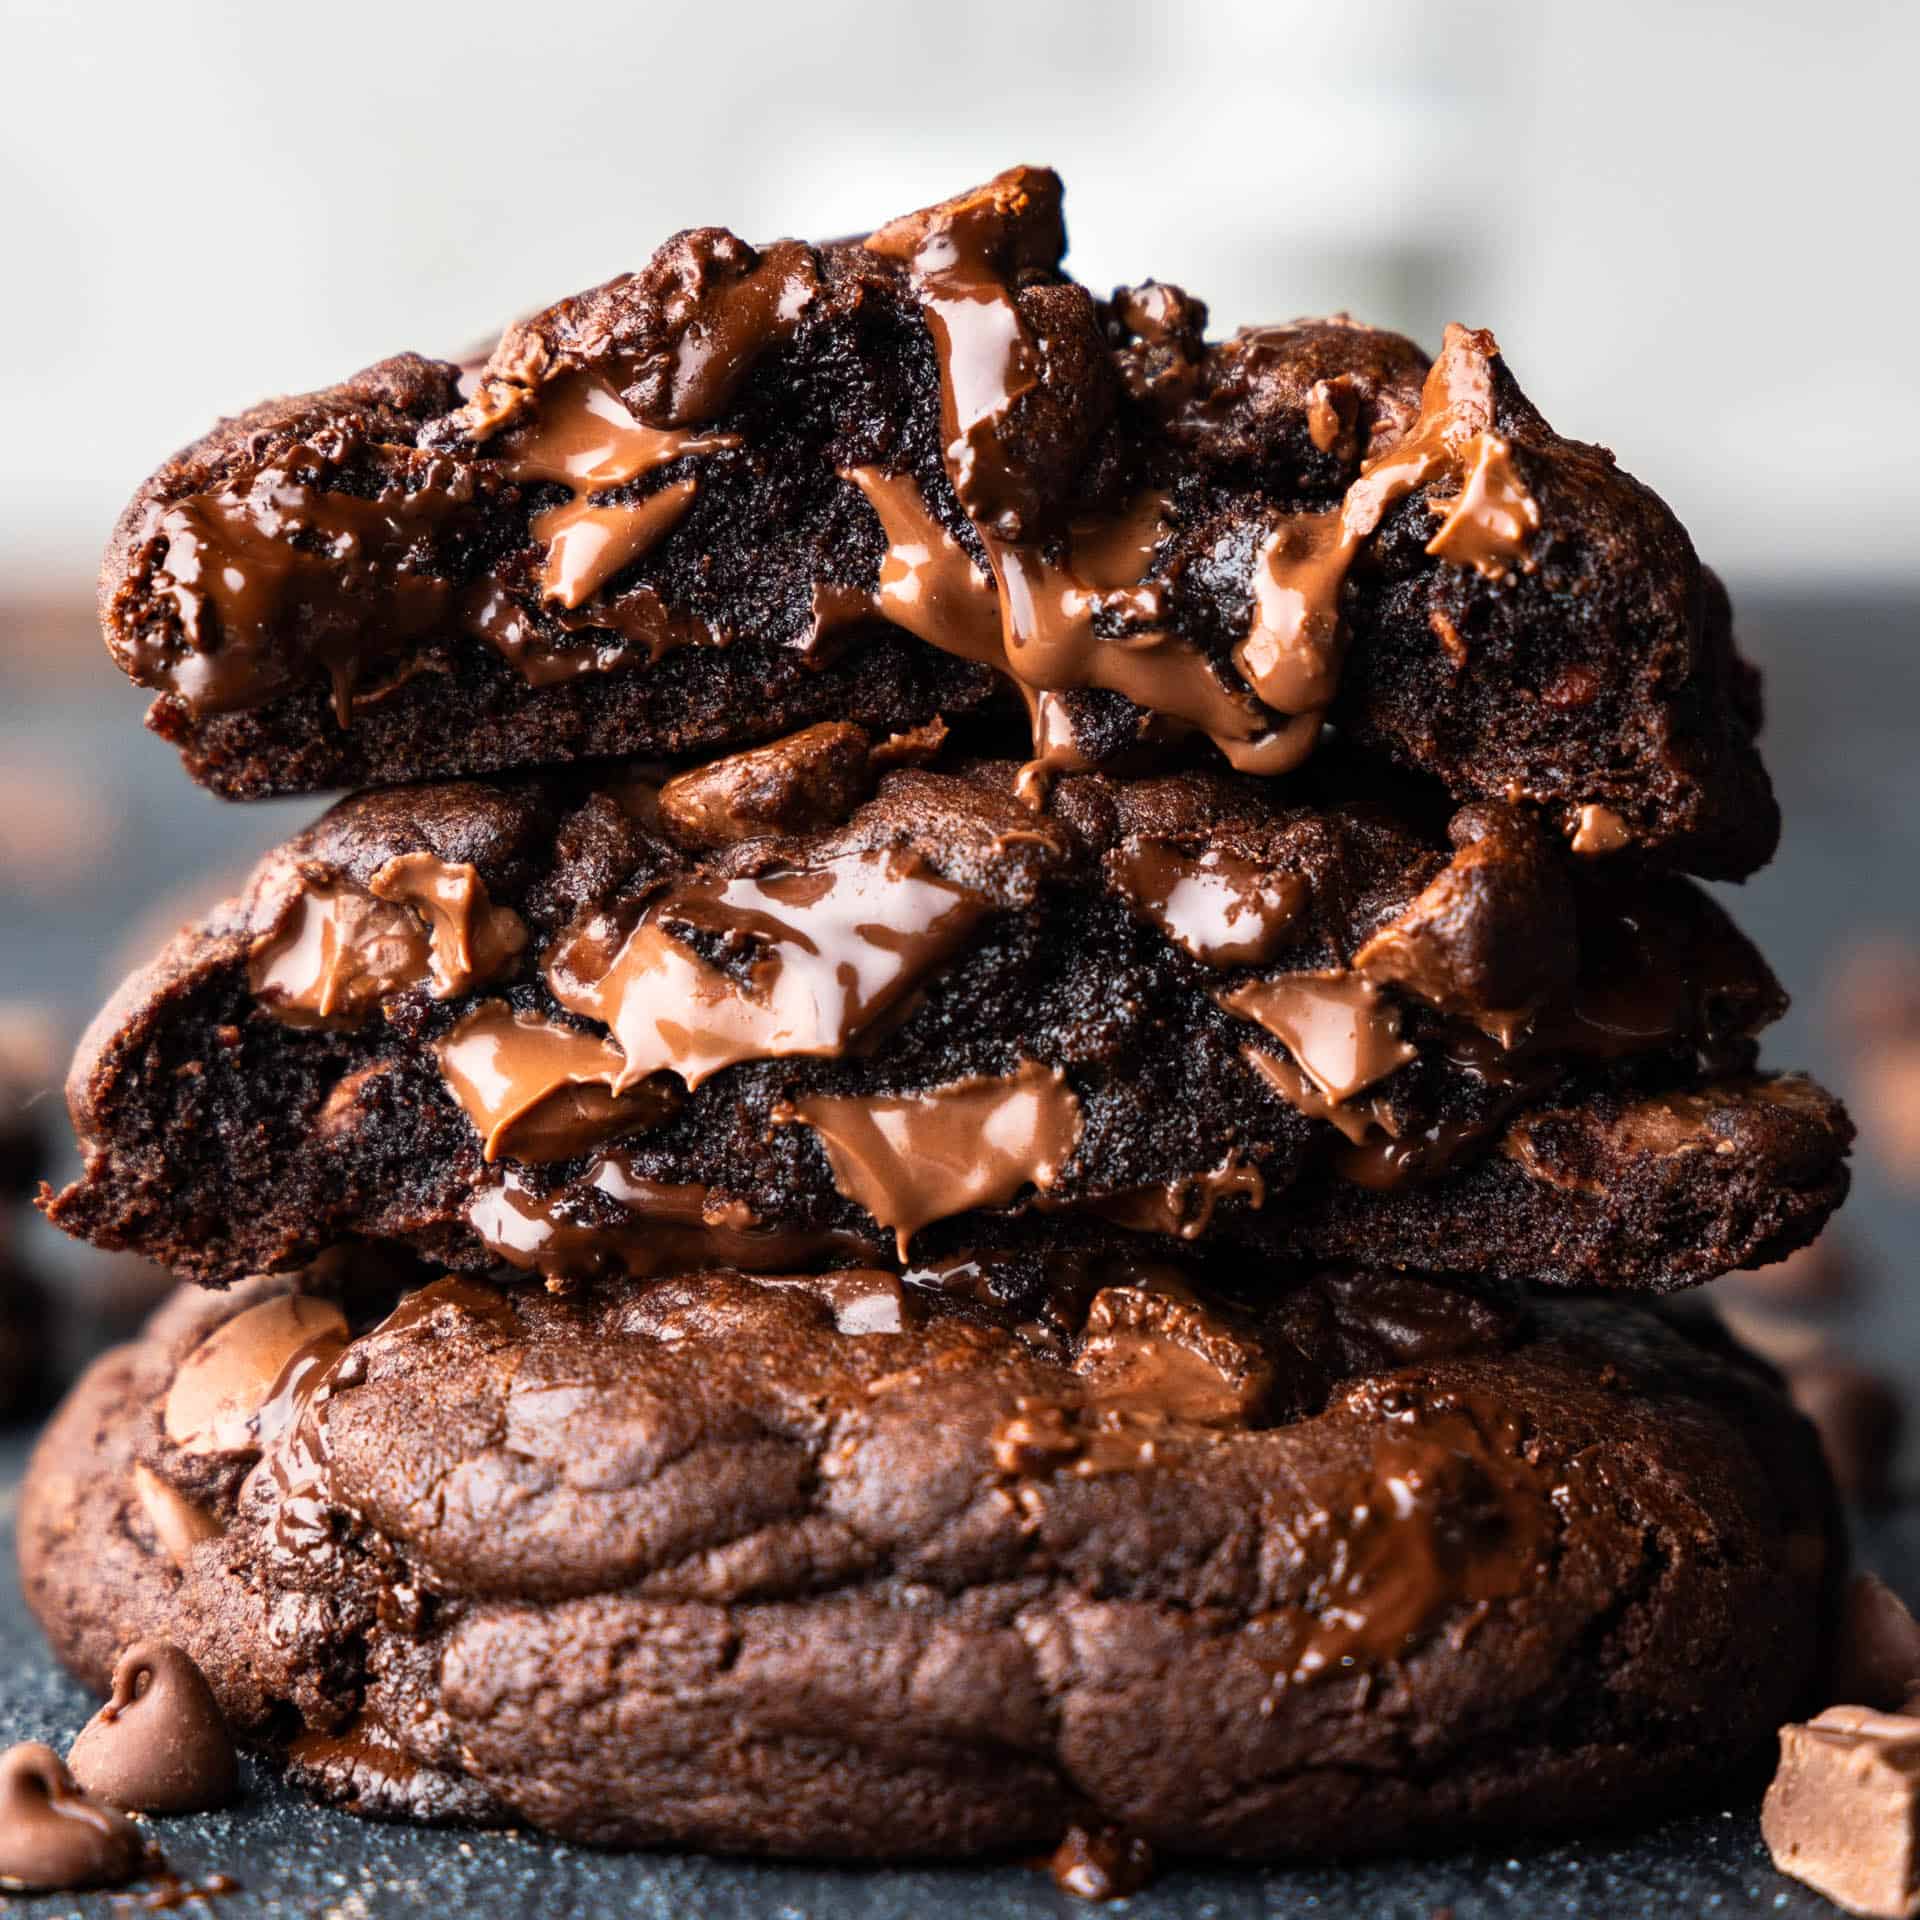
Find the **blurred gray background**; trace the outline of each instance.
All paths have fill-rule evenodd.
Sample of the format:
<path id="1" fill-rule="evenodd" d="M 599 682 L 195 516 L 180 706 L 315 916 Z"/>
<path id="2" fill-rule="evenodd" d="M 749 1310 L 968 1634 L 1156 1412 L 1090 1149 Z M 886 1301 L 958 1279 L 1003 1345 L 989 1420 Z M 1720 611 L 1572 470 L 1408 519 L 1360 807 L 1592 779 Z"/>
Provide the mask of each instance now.
<path id="1" fill-rule="evenodd" d="M 227 807 L 190 788 L 98 647 L 91 575 L 111 518 L 168 450 L 263 394 L 319 384 L 400 347 L 450 353 L 487 339 L 507 317 L 637 263 L 676 226 L 724 222 L 753 237 L 852 232 L 1024 159 L 1065 173 L 1074 269 L 1096 288 L 1157 274 L 1208 298 L 1217 328 L 1339 306 L 1433 342 L 1448 317 L 1495 328 L 1522 383 L 1563 431 L 1602 441 L 1667 497 L 1734 588 L 1745 640 L 1772 678 L 1772 759 L 1790 812 L 1782 860 L 1731 900 L 1800 1001 L 1770 1053 L 1849 1079 L 1818 1006 L 1824 974 L 1868 930 L 1919 930 L 1920 400 L 1910 339 L 1920 288 L 1910 204 L 1920 8 L 1890 4 L 1423 4 L 1418 0 L 811 1 L 807 4 L 332 4 L 321 10 L 193 0 L 157 7 L 0 0 L 9 85 L 0 125 L 0 190 L 13 269 L 0 337 L 0 1000 L 45 1004 L 66 1042 L 119 974 L 314 807 Z M 1920 1211 L 1868 1154 L 1854 1219 L 1889 1277 L 1855 1339 L 1913 1354 L 1902 1286 Z"/>
<path id="2" fill-rule="evenodd" d="M 1920 576 L 1912 215 L 1920 7 L 1857 0 L 1491 4 L 1489 0 L 806 0 L 420 4 L 340 0 L 321 8 L 184 0 L 162 6 L 4 0 L 8 108 L 0 118 L 0 187 L 18 276 L 0 321 L 0 377 L 10 449 L 0 502 L 0 558 L 9 569 L 90 568 L 111 515 L 158 455 L 263 394 L 321 384 L 400 347 L 449 353 L 529 307 L 633 265 L 677 226 L 724 223 L 754 238 L 857 231 L 1021 160 L 1051 163 L 1067 176 L 1074 268 L 1095 289 L 1156 274 L 1202 294 L 1222 327 L 1336 307 L 1434 339 L 1447 318 L 1494 326 L 1520 379 L 1562 431 L 1606 442 L 1672 502 L 1720 569 L 1738 578 Z"/>

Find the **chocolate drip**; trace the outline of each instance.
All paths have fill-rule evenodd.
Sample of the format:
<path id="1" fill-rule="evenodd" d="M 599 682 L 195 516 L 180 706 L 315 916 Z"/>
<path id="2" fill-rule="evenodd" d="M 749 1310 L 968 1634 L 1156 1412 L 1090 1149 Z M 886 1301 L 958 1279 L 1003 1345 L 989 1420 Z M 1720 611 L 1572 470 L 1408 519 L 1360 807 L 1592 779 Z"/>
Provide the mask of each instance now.
<path id="1" fill-rule="evenodd" d="M 655 1077 L 622 1094 L 613 1091 L 627 1064 L 620 1050 L 602 1037 L 495 1000 L 474 1007 L 434 1048 L 443 1076 L 483 1141 L 483 1157 L 490 1162 L 503 1155 L 534 1164 L 571 1158 L 621 1134 L 641 1131 L 661 1123 L 678 1105 L 677 1089 Z"/>
<path id="2" fill-rule="evenodd" d="M 418 488 L 387 486 L 370 498 L 324 489 L 309 476 L 325 464 L 316 448 L 301 446 L 245 481 L 157 510 L 146 537 L 166 548 L 153 576 L 154 592 L 172 603 L 186 651 L 140 639 L 133 644 L 134 671 L 143 684 L 168 688 L 197 713 L 228 711 L 260 703 L 316 667 L 331 677 L 339 724 L 350 724 L 353 687 L 364 664 L 438 628 L 449 613 L 452 588 L 437 571 L 436 544 L 455 529 L 473 505 L 473 478 L 445 459 L 421 462 Z"/>
<path id="3" fill-rule="evenodd" d="M 1004 660 L 993 660 L 971 570 L 922 504 L 917 517 L 898 480 L 881 489 L 871 474 L 852 476 L 880 512 L 890 548 L 875 609 L 946 650 L 1003 667 L 1029 693 L 1098 686 L 1208 735 L 1239 771 L 1287 772 L 1311 753 L 1340 677 L 1342 587 L 1357 555 L 1393 505 L 1419 488 L 1452 478 L 1458 492 L 1429 502 L 1443 518 L 1426 551 L 1494 579 L 1532 564 L 1526 550 L 1540 513 L 1513 468 L 1509 443 L 1493 430 L 1492 335 L 1450 325 L 1410 431 L 1366 462 L 1338 509 L 1278 519 L 1255 556 L 1252 622 L 1233 654 L 1246 688 L 1227 685 L 1204 655 L 1160 629 L 1161 590 L 1146 580 L 1148 562 L 1165 531 L 1163 499 L 1147 495 L 1111 518 L 1074 525 L 1058 558 L 1048 555 L 1042 494 L 1009 443 L 1022 400 L 1043 383 L 1045 355 L 1015 296 L 1015 276 L 1024 265 L 1050 269 L 1060 253 L 1052 178 L 1016 169 L 969 196 L 891 224 L 867 239 L 869 249 L 905 263 L 926 315 L 940 367 L 945 470 L 980 534 L 999 590 Z M 1355 396 L 1325 381 L 1314 389 L 1309 432 L 1324 452 L 1348 438 Z M 930 616 L 931 583 L 921 584 L 938 554 L 954 625 Z M 1285 720 L 1271 727 L 1244 695 L 1247 687 Z M 1096 616 L 1116 630 L 1096 633 Z"/>
<path id="4" fill-rule="evenodd" d="M 878 1097 L 809 1096 L 776 1113 L 776 1121 L 806 1123 L 822 1142 L 837 1189 L 894 1234 L 903 1263 L 913 1234 L 927 1224 L 973 1207 L 1006 1205 L 1028 1184 L 1043 1192 L 1054 1185 L 1079 1144 L 1082 1125 L 1079 1104 L 1059 1070 L 1029 1060 L 1007 1077 L 976 1076 L 913 1095 Z"/>
<path id="5" fill-rule="evenodd" d="M 1146 578 L 1150 559 L 1167 532 L 1165 497 L 1149 493 L 1130 504 L 1117 519 L 1077 523 L 1068 534 L 1064 558 L 1050 561 L 1042 549 L 983 536 L 999 588 L 1006 669 L 1023 688 L 1042 694 L 1081 686 L 1118 692 L 1145 709 L 1206 733 L 1228 755 L 1258 753 L 1264 771 L 1282 771 L 1275 758 L 1284 751 L 1243 695 L 1225 684 L 1204 655 L 1157 624 L 1164 615 L 1163 592 Z M 1289 748 L 1304 758 L 1318 723 L 1288 735 Z M 1096 631 L 1096 618 L 1114 623 L 1118 631 L 1104 635 Z"/>
<path id="6" fill-rule="evenodd" d="M 326 1427 L 335 1381 L 348 1348 L 344 1342 L 320 1339 L 291 1355 L 259 1412 L 258 1427 L 277 1495 L 273 1532 L 277 1544 L 286 1552 L 297 1554 L 323 1551 L 332 1541 L 330 1458 Z"/>
<path id="7" fill-rule="evenodd" d="M 940 363 L 943 457 L 960 503 L 977 525 L 1011 539 L 1030 533 L 1043 505 L 1032 476 L 1008 445 L 1010 424 L 1022 399 L 1039 387 L 1043 377 L 1043 354 L 1013 294 L 1013 276 L 1024 267 L 1052 268 L 1065 248 L 1057 213 L 1058 182 L 1035 170 L 1021 168 L 1001 175 L 974 194 L 886 225 L 863 243 L 871 252 L 905 263 L 925 311 Z"/>
<path id="8" fill-rule="evenodd" d="M 607 915 L 593 914 L 563 937 L 547 958 L 546 978 L 560 1004 L 609 1026 L 627 1061 L 612 1090 L 620 1092 L 659 1070 L 675 1072 L 691 1087 L 743 1059 L 836 1056 L 957 949 L 988 910 L 982 899 L 928 871 L 918 857 L 894 850 L 841 855 L 814 868 L 691 881 L 664 894 L 625 938 Z"/>
<path id="9" fill-rule="evenodd" d="M 1054 780 L 1065 774 L 1090 770 L 1096 759 L 1082 748 L 1067 705 L 1058 692 L 1036 690 L 1023 686 L 1019 688 L 1028 711 L 1033 757 L 1018 770 L 1013 791 L 1022 802 L 1037 812 L 1045 810 Z"/>
<path id="10" fill-rule="evenodd" d="M 928 510 L 917 482 L 910 474 L 890 474 L 870 467 L 849 470 L 842 476 L 859 489 L 879 517 L 886 542 L 877 587 L 868 604 L 871 613 L 954 655 L 1005 670 L 1008 666 L 994 581 L 979 571 L 962 546 Z"/>
<path id="11" fill-rule="evenodd" d="M 1510 445 L 1493 428 L 1491 361 L 1498 350 L 1491 334 L 1450 324 L 1423 389 L 1420 413 L 1408 434 L 1369 459 L 1336 510 L 1280 518 L 1257 552 L 1252 583 L 1254 618 L 1233 657 L 1259 698 L 1278 711 L 1301 716 L 1324 712 L 1337 689 L 1344 643 L 1339 600 L 1355 558 L 1395 504 L 1420 488 L 1451 477 L 1460 489 L 1451 497 L 1429 496 L 1429 509 L 1446 516 L 1425 551 L 1494 579 L 1532 566 L 1527 549 L 1541 516 L 1512 468 Z"/>
<path id="12" fill-rule="evenodd" d="M 1162 588 L 1146 579 L 1147 563 L 1166 532 L 1164 496 L 1145 494 L 1117 519 L 1077 522 L 1056 561 L 1037 546 L 1017 545 L 982 532 L 993 580 L 983 580 L 965 551 L 929 511 L 912 477 L 856 468 L 846 474 L 875 508 L 888 541 L 870 611 L 949 653 L 997 668 L 1015 681 L 1033 717 L 1035 759 L 1025 785 L 1036 798 L 1045 791 L 1040 775 L 1087 764 L 1071 746 L 1071 731 L 1053 703 L 1062 690 L 1097 687 L 1122 694 L 1150 713 L 1208 735 L 1236 769 L 1275 774 L 1300 763 L 1317 739 L 1319 714 L 1269 731 L 1244 693 L 1225 683 L 1205 656 L 1163 628 Z M 1096 621 L 1118 630 L 1096 631 Z"/>

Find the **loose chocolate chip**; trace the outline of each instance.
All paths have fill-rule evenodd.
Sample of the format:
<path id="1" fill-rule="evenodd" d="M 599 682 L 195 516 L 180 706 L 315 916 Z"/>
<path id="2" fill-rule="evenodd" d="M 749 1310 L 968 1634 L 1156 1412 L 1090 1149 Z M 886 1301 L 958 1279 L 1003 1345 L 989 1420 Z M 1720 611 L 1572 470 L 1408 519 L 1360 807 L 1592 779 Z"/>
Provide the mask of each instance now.
<path id="1" fill-rule="evenodd" d="M 64 1891 L 119 1884 L 137 1875 L 148 1849 L 136 1826 L 123 1815 L 86 1795 L 51 1748 L 39 1743 L 25 1743 L 0 1754 L 0 1887 L 29 1891 Z"/>
<path id="2" fill-rule="evenodd" d="M 69 1753 L 69 1769 L 86 1791 L 119 1806 L 146 1813 L 175 1814 L 208 1810 L 229 1803 L 237 1792 L 238 1776 L 234 1746 L 219 1708 L 200 1669 L 177 1646 L 147 1639 L 126 1650 L 115 1671 L 111 1697 L 81 1732 Z"/>

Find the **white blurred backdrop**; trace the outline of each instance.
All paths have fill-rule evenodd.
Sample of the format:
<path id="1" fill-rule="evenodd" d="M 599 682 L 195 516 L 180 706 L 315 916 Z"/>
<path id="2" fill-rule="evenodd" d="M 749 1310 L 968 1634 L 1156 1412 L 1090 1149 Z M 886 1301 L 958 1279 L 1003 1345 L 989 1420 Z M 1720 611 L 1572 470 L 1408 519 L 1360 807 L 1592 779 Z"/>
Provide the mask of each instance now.
<path id="1" fill-rule="evenodd" d="M 752 238 L 854 231 L 1024 159 L 1065 173 L 1074 269 L 1097 289 L 1154 273 L 1207 297 L 1219 327 L 1341 306 L 1433 341 L 1449 316 L 1495 327 L 1523 384 L 1562 430 L 1605 442 L 1674 503 L 1708 558 L 1739 582 L 1920 580 L 1913 89 L 1920 67 L 1920 7 L 1892 4 L 1507 3 L 1478 0 L 760 0 L 270 4 L 0 0 L 0 182 L 11 284 L 0 320 L 0 593 L 39 599 L 58 576 L 86 577 L 118 505 L 156 460 L 213 419 L 268 393 L 323 383 L 392 350 L 462 350 L 514 313 L 634 264 L 676 226 L 723 222 Z"/>

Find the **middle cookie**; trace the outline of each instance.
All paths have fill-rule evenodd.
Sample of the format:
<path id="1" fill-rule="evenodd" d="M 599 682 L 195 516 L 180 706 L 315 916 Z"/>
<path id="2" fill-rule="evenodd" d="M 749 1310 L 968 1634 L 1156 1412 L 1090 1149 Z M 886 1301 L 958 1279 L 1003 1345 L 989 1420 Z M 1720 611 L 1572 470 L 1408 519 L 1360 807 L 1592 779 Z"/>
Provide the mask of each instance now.
<path id="1" fill-rule="evenodd" d="M 297 1265 L 344 1238 L 390 1242 L 465 1271 L 510 1264 L 554 1278 L 721 1262 L 764 1270 L 849 1261 L 937 1262 L 989 1247 L 1211 1237 L 1273 1252 L 1586 1284 L 1666 1288 L 1780 1255 L 1811 1237 L 1844 1191 L 1845 1116 L 1809 1082 L 1753 1077 L 1754 1035 L 1785 1003 L 1765 964 L 1701 890 L 1566 855 L 1523 812 L 1481 804 L 1452 816 L 1346 797 L 1349 772 L 1330 756 L 1296 805 L 1239 776 L 1066 777 L 1036 813 L 1009 763 L 898 764 L 920 750 L 831 725 L 665 782 L 637 774 L 427 787 L 357 796 L 263 861 L 249 888 L 128 982 L 82 1044 L 69 1093 L 87 1169 L 48 1209 L 60 1226 L 212 1284 Z"/>

